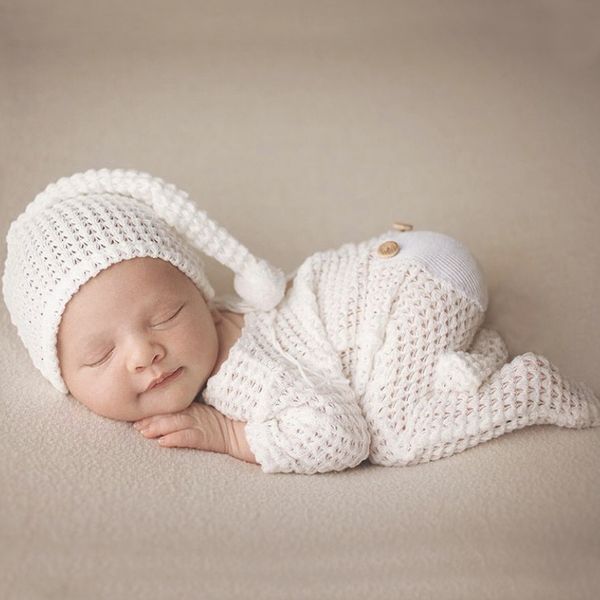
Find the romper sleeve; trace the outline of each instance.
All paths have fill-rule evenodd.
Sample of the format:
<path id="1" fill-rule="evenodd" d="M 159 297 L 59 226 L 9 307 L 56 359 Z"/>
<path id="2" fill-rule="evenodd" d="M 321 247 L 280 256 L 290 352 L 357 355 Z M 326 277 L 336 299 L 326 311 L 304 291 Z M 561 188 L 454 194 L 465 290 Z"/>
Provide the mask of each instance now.
<path id="1" fill-rule="evenodd" d="M 276 370 L 268 399 L 247 423 L 245 429 L 247 441 L 263 471 L 267 473 L 290 473 L 313 474 L 317 472 L 339 471 L 356 466 L 368 457 L 370 446 L 370 433 L 354 392 L 347 379 L 340 376 L 328 377 L 320 375 L 310 379 L 305 376 L 306 368 L 300 372 L 295 364 L 290 361 L 283 360 L 277 363 L 283 368 Z"/>

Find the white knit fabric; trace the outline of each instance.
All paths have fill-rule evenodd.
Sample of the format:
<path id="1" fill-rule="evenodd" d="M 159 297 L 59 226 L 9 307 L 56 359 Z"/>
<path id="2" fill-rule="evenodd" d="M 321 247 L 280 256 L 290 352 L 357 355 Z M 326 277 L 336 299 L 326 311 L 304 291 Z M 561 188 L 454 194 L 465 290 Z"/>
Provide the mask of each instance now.
<path id="1" fill-rule="evenodd" d="M 461 243 L 441 233 L 422 231 L 399 232 L 392 230 L 369 240 L 313 254 L 301 264 L 283 301 L 273 310 L 246 314 L 243 331 L 217 373 L 209 379 L 202 393 L 203 400 L 231 418 L 247 422 L 246 438 L 264 473 L 289 472 L 309 474 L 353 468 L 367 458 L 373 464 L 401 466 L 437 460 L 524 426 L 549 423 L 574 429 L 600 425 L 600 402 L 588 385 L 567 381 L 545 357 L 528 352 L 509 361 L 505 344 L 497 332 L 481 328 L 487 306 L 487 291 L 480 265 Z M 388 258 L 377 253 L 380 243 L 392 239 L 400 245 L 399 253 Z"/>

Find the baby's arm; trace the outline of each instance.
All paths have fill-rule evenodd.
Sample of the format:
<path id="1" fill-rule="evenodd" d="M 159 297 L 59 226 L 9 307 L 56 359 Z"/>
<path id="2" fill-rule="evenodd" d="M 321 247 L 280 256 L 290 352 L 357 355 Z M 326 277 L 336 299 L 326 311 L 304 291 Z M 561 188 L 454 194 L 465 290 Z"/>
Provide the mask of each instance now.
<path id="1" fill-rule="evenodd" d="M 368 457 L 370 448 L 370 433 L 355 394 L 347 379 L 332 373 L 320 377 L 316 375 L 312 382 L 301 376 L 291 363 L 285 371 L 278 375 L 279 383 L 271 390 L 272 394 L 255 412 L 244 428 L 247 441 L 251 446 L 264 473 L 295 473 L 310 474 L 344 470 L 355 467 Z"/>
<path id="2" fill-rule="evenodd" d="M 320 472 L 339 471 L 356 466 L 368 457 L 370 448 L 370 432 L 353 391 L 346 379 L 329 375 L 317 383 L 299 377 L 292 364 L 288 364 L 286 369 L 280 372 L 278 382 L 267 401 L 256 410 L 250 422 L 231 419 L 210 405 L 194 402 L 187 408 L 177 413 L 156 415 L 137 422 L 134 427 L 147 437 L 160 437 L 159 444 L 168 447 L 186 447 L 227 454 L 244 461 L 260 465 L 265 473 L 290 472 L 309 474 Z"/>
<path id="3" fill-rule="evenodd" d="M 441 355 L 436 365 L 436 371 L 434 381 L 435 390 L 448 389 L 455 391 L 474 391 L 494 372 L 507 362 L 508 354 L 507 347 L 499 334 L 495 330 L 481 328 L 475 336 L 468 351 L 450 351 Z"/>

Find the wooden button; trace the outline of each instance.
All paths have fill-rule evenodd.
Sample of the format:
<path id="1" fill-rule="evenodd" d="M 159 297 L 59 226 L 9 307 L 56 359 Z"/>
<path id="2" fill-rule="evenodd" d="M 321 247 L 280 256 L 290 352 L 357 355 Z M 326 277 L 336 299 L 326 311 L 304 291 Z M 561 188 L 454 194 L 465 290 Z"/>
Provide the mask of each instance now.
<path id="1" fill-rule="evenodd" d="M 409 231 L 413 229 L 413 226 L 410 224 L 408 224 L 400 222 L 394 222 L 393 224 L 393 228 L 400 231 Z"/>
<path id="2" fill-rule="evenodd" d="M 380 256 L 387 258 L 391 257 L 395 255 L 399 252 L 399 248 L 400 248 L 398 243 L 390 240 L 383 243 L 378 247 L 378 252 Z"/>

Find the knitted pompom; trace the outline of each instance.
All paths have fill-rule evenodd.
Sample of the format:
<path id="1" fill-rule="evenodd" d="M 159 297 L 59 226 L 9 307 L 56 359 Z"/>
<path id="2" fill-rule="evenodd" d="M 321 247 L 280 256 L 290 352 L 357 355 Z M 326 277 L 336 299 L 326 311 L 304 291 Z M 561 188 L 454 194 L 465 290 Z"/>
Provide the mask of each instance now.
<path id="1" fill-rule="evenodd" d="M 259 310 L 267 311 L 277 306 L 285 294 L 286 280 L 286 276 L 282 270 L 273 266 L 261 259 L 257 259 L 256 262 L 250 261 L 245 265 L 242 272 L 236 274 L 234 278 L 234 287 L 236 291 L 240 296 Z"/>

